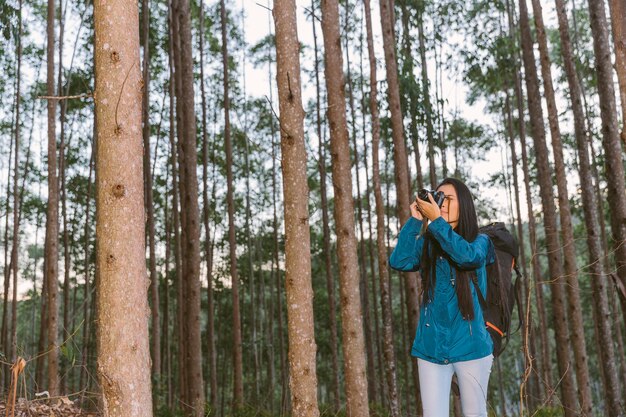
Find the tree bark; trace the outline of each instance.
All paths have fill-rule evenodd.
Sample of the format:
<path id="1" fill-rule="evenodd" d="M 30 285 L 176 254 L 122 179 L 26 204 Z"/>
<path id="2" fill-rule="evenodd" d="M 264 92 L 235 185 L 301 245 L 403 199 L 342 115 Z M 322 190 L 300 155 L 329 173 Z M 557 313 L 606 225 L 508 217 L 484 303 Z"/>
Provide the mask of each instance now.
<path id="1" fill-rule="evenodd" d="M 559 373 L 562 379 L 561 386 L 562 401 L 566 417 L 574 416 L 579 410 L 570 368 L 569 345 L 570 340 L 567 324 L 566 303 L 563 285 L 563 268 L 556 217 L 556 210 L 552 185 L 552 176 L 548 160 L 548 151 L 546 143 L 540 92 L 533 49 L 533 45 L 525 0 L 519 0 L 522 49 L 526 83 L 528 94 L 528 103 L 530 118 L 530 125 L 533 139 L 544 218 L 544 224 L 551 281 L 553 312 L 557 351 L 557 358 Z"/>
<path id="2" fill-rule="evenodd" d="M 372 128 L 372 158 L 373 170 L 372 177 L 376 206 L 376 232 L 382 315 L 383 321 L 383 344 L 385 376 L 390 415 L 394 417 L 401 416 L 400 412 L 396 374 L 396 362 L 394 348 L 390 281 L 387 263 L 387 249 L 385 242 L 384 205 L 381 188 L 379 158 L 380 124 L 377 97 L 376 57 L 374 47 L 370 0 L 364 0 L 370 75 L 370 93 L 369 100 Z"/>
<path id="3" fill-rule="evenodd" d="M 381 24 L 383 35 L 383 44 L 387 77 L 389 106 L 391 113 L 391 124 L 393 143 L 393 153 L 395 169 L 395 178 L 397 201 L 397 215 L 402 225 L 409 219 L 410 213 L 409 207 L 411 194 L 409 180 L 408 163 L 404 135 L 403 117 L 401 110 L 397 63 L 395 49 L 395 38 L 393 28 L 393 9 L 392 2 L 380 1 Z M 406 293 L 406 305 L 408 317 L 408 335 L 413 338 L 417 328 L 419 313 L 418 285 L 417 273 L 411 272 L 406 272 L 401 275 L 404 277 Z M 416 361 L 411 359 L 411 365 L 416 401 L 420 403 L 420 394 L 418 370 Z M 434 175 L 434 161 L 431 166 L 431 182 L 436 182 Z M 428 107 L 430 102 L 426 98 Z M 432 130 L 432 121 L 430 126 Z"/>
<path id="4" fill-rule="evenodd" d="M 326 145 L 323 139 L 322 134 L 321 100 L 320 89 L 318 49 L 316 27 L 316 19 L 314 15 L 312 19 L 315 65 L 316 95 L 316 124 L 318 139 L 319 158 L 318 165 L 320 177 L 320 188 L 322 215 L 324 265 L 326 278 L 326 284 L 328 295 L 328 299 L 330 334 L 330 342 L 332 373 L 332 378 L 331 387 L 333 398 L 333 405 L 335 413 L 339 412 L 340 408 L 339 374 L 338 355 L 337 324 L 337 319 L 335 295 L 335 280 L 332 268 L 330 236 L 330 225 L 328 211 L 326 159 Z M 312 1 L 312 10 L 315 10 L 315 5 Z"/>
<path id="5" fill-rule="evenodd" d="M 374 358 L 374 345 L 372 335 L 372 328 L 369 303 L 369 291 L 367 279 L 367 274 L 365 244 L 364 239 L 362 199 L 361 199 L 359 163 L 359 154 L 357 142 L 356 119 L 354 100 L 354 93 L 351 70 L 350 55 L 347 51 L 349 50 L 348 39 L 346 35 L 345 49 L 346 47 L 346 63 L 348 87 L 348 102 L 350 110 L 351 122 L 351 135 L 354 159 L 355 172 L 357 217 L 359 233 L 359 244 L 357 256 L 358 256 L 361 281 L 362 297 L 362 306 L 367 364 L 368 397 L 371 402 L 377 403 L 377 395 Z M 346 18 L 345 33 L 349 31 L 348 18 Z M 346 10 L 346 16 L 350 11 Z"/>
<path id="6" fill-rule="evenodd" d="M 51 396 L 58 396 L 58 383 L 59 379 L 58 370 L 58 313 L 57 304 L 58 282 L 58 235 L 59 231 L 58 216 L 58 194 L 57 167 L 56 124 L 56 101 L 48 99 L 48 199 L 45 246 L 45 278 L 47 282 L 47 311 L 48 373 L 48 390 Z M 48 67 L 47 81 L 48 85 L 47 94 L 51 96 L 55 95 L 54 78 L 54 44 L 55 40 L 54 31 L 55 5 L 53 0 L 48 0 L 47 53 Z"/>
<path id="7" fill-rule="evenodd" d="M 217 410 L 217 362 L 215 341 L 214 318 L 214 297 L 212 271 L 213 261 L 213 250 L 210 237 L 209 220 L 209 207 L 208 186 L 209 182 L 208 173 L 208 135 L 206 109 L 207 109 L 206 96 L 204 78 L 204 35 L 204 25 L 205 21 L 204 8 L 204 2 L 200 2 L 200 34 L 199 38 L 200 60 L 200 77 L 202 109 L 203 179 L 203 219 L 205 231 L 205 256 L 207 264 L 207 330 L 208 360 L 210 388 L 210 405 L 212 410 Z"/>
<path id="8" fill-rule="evenodd" d="M 567 177 L 563 153 L 563 149 L 551 69 L 551 64 L 543 19 L 542 7 L 539 0 L 532 0 L 533 12 L 540 55 L 541 70 L 548 113 L 548 118 L 551 136 L 559 204 L 559 212 L 565 276 L 568 299 L 568 321 L 571 329 L 570 338 L 574 353 L 578 393 L 581 410 L 583 414 L 591 415 L 593 407 L 590 385 L 588 359 L 584 334 L 580 329 L 584 328 L 584 323 L 581 305 L 573 230 L 567 185 Z"/>
<path id="9" fill-rule="evenodd" d="M 277 72 L 276 79 L 278 90 L 280 117 L 285 229 L 285 285 L 287 301 L 289 341 L 289 362 L 292 411 L 295 416 L 319 416 L 317 400 L 317 381 L 315 360 L 316 350 L 313 321 L 313 295 L 311 271 L 309 218 L 308 207 L 308 191 L 303 121 L 304 113 L 302 106 L 299 49 L 297 30 L 295 1 L 275 2 L 273 11 L 276 39 Z"/>
<path id="10" fill-rule="evenodd" d="M 152 176 L 151 171 L 151 149 L 150 140 L 151 130 L 149 114 L 150 110 L 149 100 L 150 84 L 150 40 L 149 25 L 150 19 L 149 0 L 141 0 L 141 30 L 143 38 L 143 50 L 142 73 L 144 86 L 142 97 L 142 115 L 143 127 L 142 131 L 144 147 L 143 157 L 146 211 L 147 222 L 146 226 L 148 238 L 150 286 L 151 332 L 151 343 L 152 373 L 159 386 L 160 384 L 161 356 L 160 344 L 161 340 L 159 318 L 159 301 L 158 276 L 156 268 L 156 247 Z"/>
<path id="11" fill-rule="evenodd" d="M 220 7 L 222 42 L 222 48 L 224 96 L 224 135 L 226 158 L 227 184 L 228 226 L 228 231 L 230 266 L 230 273 L 232 285 L 233 309 L 233 338 L 234 382 L 234 405 L 236 409 L 243 406 L 243 360 L 239 292 L 239 282 L 236 247 L 236 235 L 234 220 L 234 207 L 233 164 L 232 145 L 230 127 L 230 107 L 229 94 L 228 55 L 225 1 L 221 0 Z"/>
<path id="12" fill-rule="evenodd" d="M 103 393 L 103 411 L 106 416 L 152 416 L 146 270 L 145 259 L 145 234 L 143 188 L 141 124 L 141 76 L 139 64 L 139 28 L 137 3 L 130 5 L 123 1 L 109 1 L 97 0 L 94 5 L 96 87 L 94 93 L 98 127 L 97 164 L 97 207 L 96 238 L 98 242 L 96 260 L 99 271 L 98 310 L 98 374 Z"/>
<path id="13" fill-rule="evenodd" d="M 622 125 L 621 138 L 624 146 L 626 143 L 626 3 L 621 0 L 608 0 L 611 16 L 612 30 L 615 52 L 615 65 L 619 86 L 619 90 L 622 112 Z"/>
<path id="14" fill-rule="evenodd" d="M 626 227 L 626 182 L 622 160 L 623 150 L 620 141 L 617 120 L 617 114 L 608 36 L 608 26 L 603 2 L 596 0 L 588 0 L 591 27 L 593 36 L 595 63 L 598 79 L 598 91 L 602 124 L 602 140 L 605 156 L 605 170 L 611 227 L 617 274 L 622 283 L 626 283 Z M 624 414 L 619 393 L 619 384 L 609 387 L 613 392 L 607 394 L 609 414 L 618 416 Z M 611 352 L 601 350 L 601 357 L 608 367 L 614 366 L 614 358 L 603 356 Z M 610 369 L 609 373 L 614 373 L 616 369 Z"/>
<path id="15" fill-rule="evenodd" d="M 182 234 L 181 238 L 182 264 L 182 286 L 184 301 L 183 331 L 185 348 L 185 365 L 187 415 L 200 416 L 204 415 L 204 389 L 202 371 L 202 351 L 200 321 L 201 317 L 200 310 L 201 287 L 199 274 L 200 260 L 200 250 L 199 246 L 200 224 L 198 201 L 196 131 L 196 122 L 194 100 L 194 85 L 190 4 L 189 0 L 176 0 L 174 10 L 174 19 L 177 23 L 179 45 L 174 52 L 180 56 L 176 60 L 181 64 L 175 67 L 178 79 L 176 95 L 177 99 L 177 120 L 179 129 L 178 144 L 180 171 L 181 220 Z"/>
<path id="16" fill-rule="evenodd" d="M 365 354 L 358 266 L 354 219 L 354 206 L 352 190 L 351 167 L 346 118 L 346 109 L 341 44 L 340 40 L 338 4 L 337 0 L 322 0 L 322 29 L 324 41 L 324 58 L 326 81 L 328 96 L 328 118 L 330 123 L 332 168 L 335 203 L 334 211 L 335 217 L 340 277 L 340 289 L 342 304 L 342 336 L 344 352 L 344 370 L 346 385 L 347 416 L 352 417 L 356 416 L 365 417 L 369 416 L 369 406 L 367 388 Z"/>

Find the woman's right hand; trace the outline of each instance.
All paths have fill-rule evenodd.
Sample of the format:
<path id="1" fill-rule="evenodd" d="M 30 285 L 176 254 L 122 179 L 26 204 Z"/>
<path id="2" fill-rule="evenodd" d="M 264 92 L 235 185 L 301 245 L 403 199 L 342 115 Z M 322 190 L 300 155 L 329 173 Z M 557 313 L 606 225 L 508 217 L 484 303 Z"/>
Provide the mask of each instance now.
<path id="1" fill-rule="evenodd" d="M 411 213 L 412 217 L 413 217 L 421 221 L 423 221 L 423 216 L 419 209 L 418 205 L 416 201 L 413 201 L 413 202 L 410 206 Z"/>

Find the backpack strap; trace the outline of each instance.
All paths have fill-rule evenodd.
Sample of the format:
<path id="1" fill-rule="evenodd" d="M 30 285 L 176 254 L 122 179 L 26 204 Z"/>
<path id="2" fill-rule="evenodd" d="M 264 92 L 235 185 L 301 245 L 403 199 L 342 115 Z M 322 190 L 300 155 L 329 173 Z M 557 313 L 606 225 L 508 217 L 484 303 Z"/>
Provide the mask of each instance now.
<path id="1" fill-rule="evenodd" d="M 478 285 L 477 276 L 473 274 L 472 278 L 472 282 L 474 285 L 479 301 L 479 303 L 484 313 L 487 309 L 487 304 L 481 290 Z"/>

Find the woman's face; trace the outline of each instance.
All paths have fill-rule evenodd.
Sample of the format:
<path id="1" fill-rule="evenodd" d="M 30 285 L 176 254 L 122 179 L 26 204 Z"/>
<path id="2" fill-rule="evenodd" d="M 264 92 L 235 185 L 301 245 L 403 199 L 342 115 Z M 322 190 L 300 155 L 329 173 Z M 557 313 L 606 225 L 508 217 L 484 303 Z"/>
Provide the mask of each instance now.
<path id="1" fill-rule="evenodd" d="M 441 208 L 441 214 L 445 221 L 449 223 L 454 230 L 458 226 L 459 214 L 459 207 L 456 190 L 452 184 L 444 184 L 436 190 L 444 192 L 445 198 Z"/>

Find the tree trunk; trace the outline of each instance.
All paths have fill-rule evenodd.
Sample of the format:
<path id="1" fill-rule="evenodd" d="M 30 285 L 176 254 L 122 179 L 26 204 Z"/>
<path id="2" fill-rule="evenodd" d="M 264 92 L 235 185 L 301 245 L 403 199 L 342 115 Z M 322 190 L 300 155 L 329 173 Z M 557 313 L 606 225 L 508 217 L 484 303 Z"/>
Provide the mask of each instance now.
<path id="1" fill-rule="evenodd" d="M 367 390 L 366 370 L 359 277 L 354 219 L 354 206 L 352 190 L 351 167 L 346 118 L 342 57 L 339 28 L 338 0 L 322 0 L 322 28 L 325 48 L 324 57 L 326 84 L 328 95 L 328 117 L 330 124 L 333 183 L 335 194 L 335 205 L 334 209 L 336 228 L 340 277 L 340 288 L 342 304 L 342 336 L 344 352 L 344 369 L 346 388 L 347 416 L 369 417 L 369 406 Z"/>
<path id="2" fill-rule="evenodd" d="M 298 416 L 319 416 L 317 400 L 316 350 L 313 321 L 313 294 L 311 273 L 310 242 L 306 153 L 303 128 L 304 112 L 302 107 L 299 50 L 296 20 L 296 7 L 294 1 L 282 1 L 274 4 L 273 13 L 275 24 L 277 63 L 277 79 L 280 114 L 285 230 L 285 284 L 288 313 L 290 381 L 292 412 Z"/>
<path id="3" fill-rule="evenodd" d="M 548 113 L 548 118 L 551 136 L 557 186 L 564 266 L 568 299 L 568 321 L 571 329 L 570 338 L 573 347 L 579 399 L 582 413 L 590 416 L 593 407 L 590 388 L 588 358 L 584 333 L 579 330 L 584 328 L 583 316 L 580 300 L 580 292 L 570 206 L 567 187 L 567 175 L 565 167 L 559 122 L 551 70 L 551 65 L 542 13 L 542 8 L 538 0 L 532 0 L 535 24 L 540 55 L 541 70 Z"/>
<path id="4" fill-rule="evenodd" d="M 13 232 L 11 262 L 11 266 L 13 277 L 12 314 L 12 328 L 10 354 L 9 358 L 13 362 L 17 359 L 16 355 L 17 349 L 17 299 L 19 240 L 19 228 L 21 207 L 18 183 L 19 183 L 19 161 L 20 129 L 21 117 L 20 113 L 21 101 L 21 77 L 22 55 L 22 1 L 20 0 L 18 12 L 17 62 L 15 112 L 15 141 L 14 164 L 13 187 Z"/>
<path id="5" fill-rule="evenodd" d="M 58 353 L 57 349 L 58 339 L 58 313 L 57 304 L 58 282 L 58 205 L 57 154 L 55 125 L 56 117 L 56 101 L 48 99 L 48 200 L 46 230 L 45 257 L 47 288 L 47 306 L 48 310 L 47 314 L 48 368 L 48 390 L 51 396 L 59 395 L 58 388 L 59 377 L 58 372 Z M 47 34 L 48 38 L 47 47 L 48 72 L 47 79 L 48 87 L 47 94 L 52 97 L 55 93 L 54 82 L 54 27 L 55 7 L 54 0 L 48 0 L 48 21 Z"/>
<path id="6" fill-rule="evenodd" d="M 332 268 L 330 236 L 330 225 L 328 212 L 327 189 L 326 180 L 327 176 L 326 169 L 326 145 L 323 140 L 322 133 L 321 101 L 320 90 L 318 49 L 316 27 L 316 20 L 314 16 L 312 20 L 315 63 L 316 97 L 316 123 L 318 139 L 319 157 L 318 167 L 320 176 L 320 188 L 322 215 L 324 263 L 328 296 L 329 320 L 331 336 L 330 337 L 331 360 L 332 366 L 332 380 L 331 387 L 333 398 L 333 410 L 336 414 L 340 409 L 339 372 L 338 357 L 337 320 L 335 293 L 335 280 Z M 312 1 L 312 10 L 315 10 L 315 5 Z"/>
<path id="7" fill-rule="evenodd" d="M 617 120 L 617 113 L 612 73 L 606 16 L 603 2 L 596 0 L 588 0 L 595 55 L 598 80 L 598 89 L 602 127 L 603 146 L 605 154 L 605 172 L 612 234 L 614 241 L 614 245 L 617 275 L 622 282 L 626 284 L 626 245 L 622 244 L 626 241 L 626 195 L 624 191 L 626 187 L 624 168 L 622 161 L 623 151 L 620 141 Z M 610 386 L 611 393 L 607 393 L 609 415 L 625 415 L 620 403 L 619 384 Z M 608 356 L 611 352 L 601 350 L 601 357 L 606 366 L 605 370 L 612 374 L 616 372 L 614 362 L 614 357 Z M 606 304 L 603 312 L 597 314 L 606 314 Z M 610 338 L 610 333 L 603 335 Z"/>
<path id="8" fill-rule="evenodd" d="M 141 30 L 143 38 L 143 51 L 142 74 L 144 86 L 142 97 L 143 144 L 144 149 L 143 158 L 145 190 L 146 213 L 149 255 L 150 293 L 151 325 L 151 344 L 152 372 L 158 387 L 160 383 L 161 355 L 160 345 L 159 302 L 158 276 L 156 268 L 155 231 L 155 225 L 151 168 L 151 150 L 150 139 L 151 129 L 149 116 L 150 112 L 149 100 L 150 84 L 150 42 L 149 25 L 150 19 L 149 0 L 141 0 Z"/>
<path id="9" fill-rule="evenodd" d="M 619 86 L 622 111 L 622 125 L 621 138 L 626 146 L 626 3 L 621 0 L 609 0 L 609 5 L 611 16 L 612 30 L 615 52 L 615 65 Z"/>
<path id="10" fill-rule="evenodd" d="M 224 86 L 224 135 L 226 158 L 227 184 L 228 231 L 230 266 L 230 273 L 232 284 L 233 310 L 233 334 L 234 386 L 234 406 L 236 410 L 243 406 L 243 360 L 239 292 L 239 283 L 236 247 L 236 233 L 234 221 L 234 211 L 233 158 L 230 125 L 230 110 L 229 93 L 228 58 L 226 9 L 224 0 L 220 0 L 220 6 L 222 42 L 222 51 Z"/>
<path id="11" fill-rule="evenodd" d="M 424 21 L 426 2 L 422 0 L 419 5 L 417 24 L 418 28 L 419 50 L 421 61 L 422 91 L 423 91 L 425 111 L 427 135 L 428 147 L 429 169 L 429 175 L 431 188 L 434 189 L 437 185 L 436 165 L 434 160 L 435 152 L 434 145 L 435 139 L 432 118 L 432 105 L 430 101 L 429 84 L 427 66 L 425 38 L 424 27 Z M 406 211 L 409 210 L 407 205 Z"/>
<path id="12" fill-rule="evenodd" d="M 543 290 L 541 270 L 537 253 L 536 225 L 530 189 L 530 181 L 529 159 L 527 155 L 526 136 L 526 125 L 524 111 L 524 104 L 519 61 L 516 53 L 515 60 L 514 89 L 518 115 L 518 132 L 520 137 L 522 166 L 524 177 L 524 183 L 528 216 L 529 242 L 531 250 L 531 264 L 534 281 L 534 286 L 538 316 L 541 351 L 539 366 L 542 380 L 546 387 L 552 387 L 552 374 L 551 370 L 552 356 L 547 334 L 547 323 L 543 298 Z M 514 6 L 510 0 L 507 3 L 507 16 L 509 27 L 509 37 L 515 42 L 515 28 L 513 20 L 513 12 Z M 528 297 L 532 296 L 529 290 Z"/>
<path id="13" fill-rule="evenodd" d="M 376 387 L 376 383 L 374 357 L 374 345 L 372 335 L 372 327 L 370 314 L 369 297 L 369 291 L 367 279 L 366 254 L 365 250 L 362 203 L 360 187 L 359 154 L 357 143 L 356 118 L 354 102 L 354 92 L 351 71 L 349 48 L 348 39 L 346 35 L 346 61 L 348 88 L 348 102 L 350 110 L 351 120 L 352 141 L 356 181 L 356 195 L 357 217 L 359 232 L 359 244 L 358 253 L 359 267 L 361 279 L 363 319 L 367 365 L 368 397 L 371 402 L 376 403 L 378 394 Z M 348 19 L 347 17 L 345 28 L 347 34 L 349 30 Z M 346 10 L 346 16 L 350 11 Z"/>
<path id="14" fill-rule="evenodd" d="M 615 364 L 611 363 L 613 359 L 610 321 L 605 314 L 609 314 L 606 289 L 607 279 L 604 264 L 600 261 L 603 257 L 602 240 L 600 230 L 598 204 L 592 180 L 593 176 L 589 155 L 588 142 L 588 134 L 582 102 L 582 90 L 574 62 L 569 32 L 566 7 L 563 0 L 556 0 L 556 6 L 564 65 L 567 78 L 574 117 L 574 125 L 578 154 L 578 167 L 580 179 L 587 236 L 587 246 L 589 253 L 589 273 L 592 278 L 592 283 L 594 303 L 594 320 L 596 324 L 598 344 L 601 356 L 608 359 L 602 361 L 605 376 L 610 376 L 604 382 L 617 387 L 618 381 L 611 367 L 618 368 Z M 605 385 L 604 391 L 607 405 L 614 401 L 609 396 L 616 391 Z"/>
<path id="15" fill-rule="evenodd" d="M 206 111 L 207 107 L 204 77 L 204 36 L 199 36 L 200 62 L 200 78 L 202 107 L 203 171 L 203 219 L 205 231 L 205 256 L 207 263 L 207 307 L 208 311 L 207 324 L 207 337 L 209 368 L 210 394 L 210 402 L 211 410 L 217 410 L 217 364 L 215 340 L 214 319 L 214 297 L 212 273 L 213 257 L 213 252 L 210 238 L 209 219 L 209 207 L 208 186 L 209 182 L 208 173 L 208 136 Z M 204 10 L 204 2 L 200 2 L 200 33 L 204 34 L 204 25 L 205 21 Z"/>
<path id="16" fill-rule="evenodd" d="M 147 293 L 145 254 L 145 234 L 143 189 L 141 126 L 141 75 L 139 65 L 139 34 L 138 9 L 136 3 L 130 5 L 122 1 L 100 1 L 94 3 L 96 85 L 95 89 L 98 139 L 97 152 L 97 211 L 96 236 L 98 243 L 96 260 L 99 271 L 98 310 L 98 374 L 103 393 L 103 409 L 106 416 L 152 416 Z"/>
<path id="17" fill-rule="evenodd" d="M 393 142 L 393 153 L 395 169 L 395 180 L 397 195 L 397 215 L 402 225 L 409 219 L 410 213 L 409 209 L 411 192 L 409 182 L 408 163 L 404 135 L 403 117 L 401 112 L 400 95 L 393 26 L 393 8 L 391 2 L 381 1 L 380 6 L 381 22 L 388 88 L 388 97 L 391 114 L 391 123 Z M 418 286 L 417 273 L 411 272 L 402 273 L 405 281 L 406 295 L 406 306 L 408 314 L 408 335 L 413 338 L 417 328 L 419 312 Z M 415 391 L 416 401 L 420 403 L 420 393 L 417 361 L 411 360 L 411 367 Z M 434 165 L 431 165 L 431 182 L 437 180 L 433 175 Z M 429 102 L 427 98 L 427 107 Z"/>
<path id="18" fill-rule="evenodd" d="M 197 178 L 196 120 L 194 108 L 193 65 L 190 4 L 189 0 L 175 0 L 174 19 L 177 23 L 179 45 L 175 50 L 180 67 L 175 67 L 178 78 L 176 95 L 177 101 L 178 140 L 180 172 L 181 220 L 182 234 L 181 238 L 182 264 L 182 291 L 184 298 L 183 330 L 185 349 L 186 402 L 188 415 L 199 416 L 204 415 L 204 395 L 202 371 L 202 351 L 200 321 L 200 305 L 201 291 L 199 275 L 200 259 L 199 237 L 200 231 Z"/>
<path id="19" fill-rule="evenodd" d="M 548 151 L 546 143 L 540 92 L 533 49 L 533 45 L 525 0 L 519 0 L 523 58 L 528 96 L 530 123 L 534 145 L 534 151 L 536 156 L 537 172 L 543 209 L 546 240 L 551 281 L 553 312 L 559 374 L 562 379 L 561 386 L 562 401 L 566 417 L 573 416 L 579 412 L 572 375 L 569 370 L 571 363 L 569 355 L 569 333 L 567 325 L 566 303 L 563 285 L 563 267 L 559 241 L 551 173 L 548 158 Z"/>
<path id="20" fill-rule="evenodd" d="M 384 205 L 381 188 L 379 158 L 380 125 L 377 96 L 376 58 L 374 48 L 370 0 L 364 0 L 370 73 L 370 93 L 369 100 L 372 128 L 372 158 L 373 170 L 372 177 L 376 206 L 376 221 L 377 249 L 380 284 L 381 303 L 383 322 L 383 344 L 385 376 L 390 415 L 394 417 L 401 416 L 400 411 L 396 378 L 396 362 L 394 350 L 394 342 L 392 320 L 391 291 L 387 261 L 387 249 L 385 241 Z"/>

